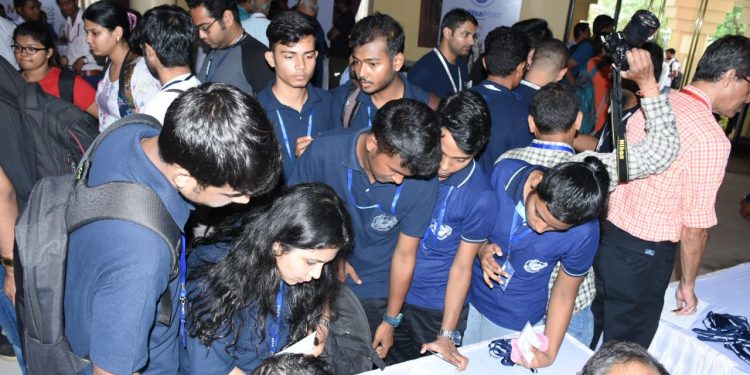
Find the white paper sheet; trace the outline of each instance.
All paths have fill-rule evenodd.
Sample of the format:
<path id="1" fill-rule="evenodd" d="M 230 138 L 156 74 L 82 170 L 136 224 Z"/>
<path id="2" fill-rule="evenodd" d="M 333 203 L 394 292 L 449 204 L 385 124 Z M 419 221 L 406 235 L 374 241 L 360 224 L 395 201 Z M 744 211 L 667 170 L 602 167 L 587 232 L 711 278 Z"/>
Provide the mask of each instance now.
<path id="1" fill-rule="evenodd" d="M 665 293 L 664 304 L 660 318 L 683 329 L 690 329 L 694 324 L 696 319 L 701 319 L 705 316 L 704 311 L 708 307 L 708 303 L 704 300 L 698 299 L 698 301 L 696 313 L 688 315 L 678 315 L 671 311 L 676 308 L 675 295 L 677 285 L 668 287 Z"/>
<path id="2" fill-rule="evenodd" d="M 286 353 L 299 354 L 305 354 L 310 352 L 314 346 L 315 332 L 314 332 L 309 335 L 290 346 L 276 354 Z"/>
<path id="3" fill-rule="evenodd" d="M 527 363 L 529 363 L 533 360 L 534 356 L 533 352 L 531 350 L 532 346 L 538 349 L 541 344 L 530 322 L 527 322 L 518 339 L 517 344 L 521 351 Z"/>

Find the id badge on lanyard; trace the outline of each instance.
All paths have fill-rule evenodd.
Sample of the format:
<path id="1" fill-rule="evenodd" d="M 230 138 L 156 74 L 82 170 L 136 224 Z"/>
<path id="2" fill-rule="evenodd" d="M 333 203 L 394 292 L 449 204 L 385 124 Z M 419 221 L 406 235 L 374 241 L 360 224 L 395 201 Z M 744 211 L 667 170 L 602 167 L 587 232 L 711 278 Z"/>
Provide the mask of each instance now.
<path id="1" fill-rule="evenodd" d="M 507 256 L 505 261 L 501 268 L 508 274 L 508 277 L 500 276 L 504 282 L 500 286 L 503 291 L 505 291 L 511 280 L 515 272 L 515 270 L 511 262 L 511 256 L 514 243 L 531 233 L 532 229 L 525 225 L 525 221 L 521 223 L 521 212 L 526 208 L 519 202 L 516 206 L 510 232 L 509 234 L 508 249 L 506 250 Z M 520 233 L 518 233 L 522 226 L 527 227 Z"/>

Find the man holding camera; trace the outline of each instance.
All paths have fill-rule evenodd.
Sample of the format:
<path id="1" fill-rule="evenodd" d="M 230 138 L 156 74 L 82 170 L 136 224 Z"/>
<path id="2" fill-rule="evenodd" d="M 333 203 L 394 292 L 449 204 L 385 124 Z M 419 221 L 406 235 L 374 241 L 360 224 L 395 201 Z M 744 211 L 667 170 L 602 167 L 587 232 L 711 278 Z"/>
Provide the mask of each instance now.
<path id="1" fill-rule="evenodd" d="M 670 95 L 670 102 L 675 114 L 681 147 L 676 161 L 663 173 L 622 185 L 610 195 L 609 212 L 598 253 L 594 262 L 597 296 L 592 306 L 595 317 L 595 342 L 603 329 L 604 341 L 619 340 L 633 341 L 648 349 L 658 326 L 666 291 L 679 248 L 682 272 L 676 294 L 675 314 L 695 314 L 697 303 L 694 287 L 707 239 L 707 229 L 717 223 L 714 206 L 718 189 L 722 181 L 731 145 L 714 118 L 713 112 L 732 118 L 750 98 L 750 39 L 743 36 L 724 36 L 709 46 L 698 64 L 692 85 Z M 640 112 L 631 117 L 627 125 L 627 141 L 632 144 L 644 139 L 644 115 Z"/>

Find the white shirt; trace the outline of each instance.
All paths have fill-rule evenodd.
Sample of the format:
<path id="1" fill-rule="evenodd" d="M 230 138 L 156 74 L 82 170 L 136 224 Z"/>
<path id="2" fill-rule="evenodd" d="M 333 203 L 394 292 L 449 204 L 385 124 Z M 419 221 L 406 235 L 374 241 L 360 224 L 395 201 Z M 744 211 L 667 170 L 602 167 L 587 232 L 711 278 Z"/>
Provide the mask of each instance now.
<path id="1" fill-rule="evenodd" d="M 245 31 L 254 38 L 264 44 L 268 49 L 269 43 L 268 39 L 266 35 L 266 31 L 270 22 L 267 18 L 263 13 L 253 13 L 249 18 L 242 21 L 241 24 Z"/>
<path id="2" fill-rule="evenodd" d="M 679 73 L 680 68 L 680 64 L 678 60 L 676 58 L 672 58 L 674 59 L 664 61 L 668 64 L 673 77 L 676 77 L 677 73 Z"/>
<path id="3" fill-rule="evenodd" d="M 67 51 L 65 55 L 68 59 L 68 64 L 72 66 L 75 61 L 81 57 L 86 57 L 87 62 L 82 68 L 83 71 L 96 70 L 101 70 L 104 68 L 98 65 L 94 57 L 91 53 L 90 48 L 86 40 L 86 33 L 82 17 L 83 10 L 79 9 L 76 13 L 75 18 L 66 18 L 65 21 L 64 31 L 67 42 Z"/>
<path id="4" fill-rule="evenodd" d="M 184 74 L 174 78 L 165 84 L 162 88 L 153 98 L 148 101 L 143 109 L 142 113 L 153 116 L 163 124 L 165 115 L 168 108 L 174 100 L 183 92 L 193 87 L 199 86 L 201 82 L 192 74 Z"/>
<path id="5" fill-rule="evenodd" d="M 666 87 L 670 87 L 672 79 L 670 76 L 670 70 L 669 66 L 666 61 L 664 61 L 662 67 L 662 69 L 658 84 L 659 86 L 660 91 Z"/>
<path id="6" fill-rule="evenodd" d="M 19 67 L 15 59 L 15 57 L 10 46 L 14 43 L 12 38 L 13 32 L 16 26 L 13 22 L 4 18 L 0 17 L 0 56 L 4 58 L 18 71 Z"/>
<path id="7" fill-rule="evenodd" d="M 109 69 L 106 70 L 103 77 L 99 82 L 96 94 L 96 99 L 99 109 L 99 128 L 100 132 L 117 120 L 121 118 L 119 108 L 118 98 L 119 80 L 110 81 L 109 76 Z M 143 112 L 145 106 L 159 91 L 161 87 L 160 82 L 150 74 L 143 57 L 139 57 L 130 80 L 130 86 L 133 99 L 136 108 L 134 112 L 139 113 Z"/>

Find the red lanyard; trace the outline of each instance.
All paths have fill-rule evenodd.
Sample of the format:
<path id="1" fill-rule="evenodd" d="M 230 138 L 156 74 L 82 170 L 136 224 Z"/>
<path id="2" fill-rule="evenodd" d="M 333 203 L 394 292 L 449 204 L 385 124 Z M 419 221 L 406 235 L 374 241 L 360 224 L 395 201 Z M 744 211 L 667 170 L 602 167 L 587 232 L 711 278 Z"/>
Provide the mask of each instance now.
<path id="1" fill-rule="evenodd" d="M 690 96 L 695 99 L 702 103 L 710 112 L 711 110 L 711 106 L 709 102 L 707 101 L 702 97 L 690 90 L 685 89 L 681 89 L 680 92 L 689 96 Z"/>

